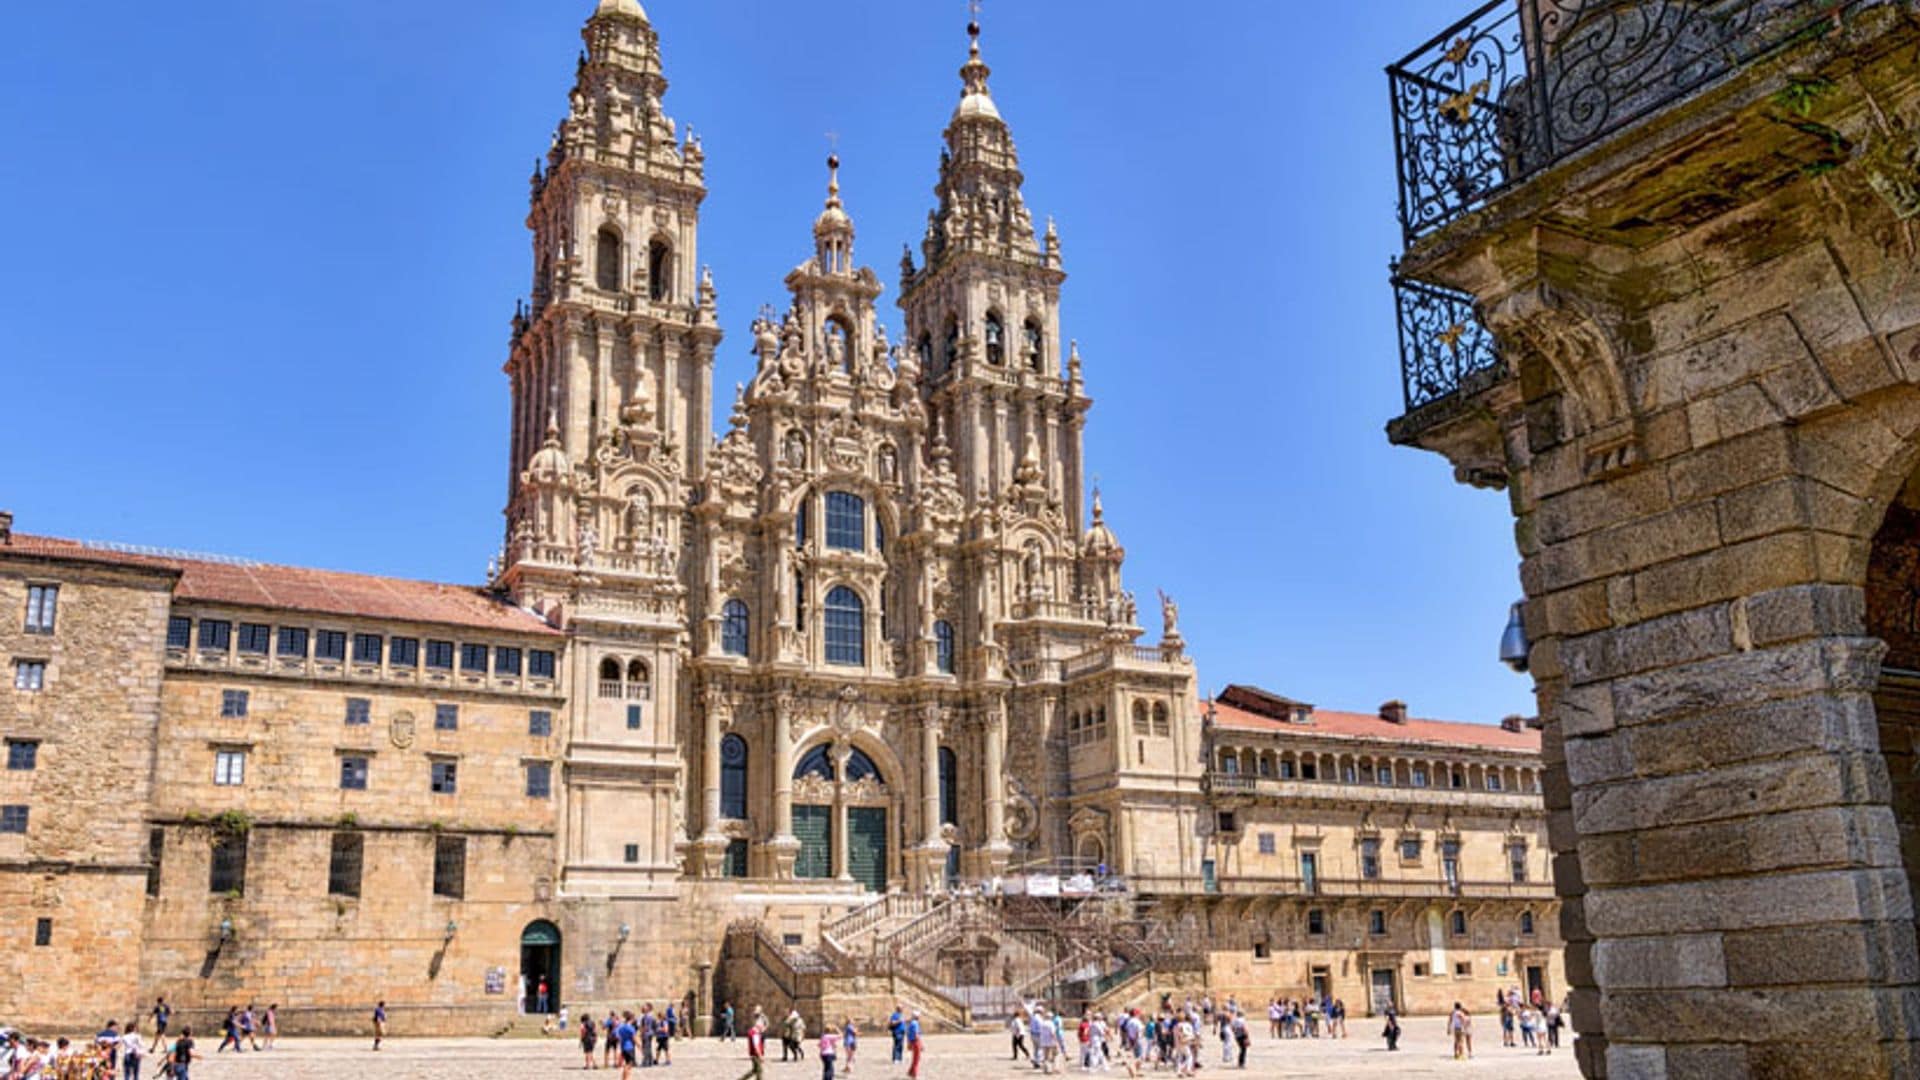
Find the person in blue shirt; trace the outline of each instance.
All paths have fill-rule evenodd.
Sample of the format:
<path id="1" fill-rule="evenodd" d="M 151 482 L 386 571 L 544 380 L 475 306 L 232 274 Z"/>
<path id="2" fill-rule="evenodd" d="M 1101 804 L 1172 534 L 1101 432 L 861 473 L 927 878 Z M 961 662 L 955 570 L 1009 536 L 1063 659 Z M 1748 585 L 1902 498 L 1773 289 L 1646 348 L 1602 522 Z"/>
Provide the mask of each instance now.
<path id="1" fill-rule="evenodd" d="M 914 1080 L 918 1079 L 922 1053 L 922 1046 L 920 1012 L 916 1009 L 912 1013 L 905 1029 L 905 1036 L 911 1058 L 907 1076 Z"/>
<path id="2" fill-rule="evenodd" d="M 622 1021 L 614 1030 L 613 1034 L 618 1043 L 622 1070 L 622 1080 L 627 1080 L 635 1063 L 635 1041 L 638 1033 L 634 1020 L 634 1014 L 629 1010 L 624 1013 Z"/>
<path id="3" fill-rule="evenodd" d="M 888 1030 L 892 1040 L 891 1061 L 897 1064 L 903 1060 L 903 1050 L 906 1032 L 905 1022 L 901 1008 L 897 1005 L 888 1019 Z"/>

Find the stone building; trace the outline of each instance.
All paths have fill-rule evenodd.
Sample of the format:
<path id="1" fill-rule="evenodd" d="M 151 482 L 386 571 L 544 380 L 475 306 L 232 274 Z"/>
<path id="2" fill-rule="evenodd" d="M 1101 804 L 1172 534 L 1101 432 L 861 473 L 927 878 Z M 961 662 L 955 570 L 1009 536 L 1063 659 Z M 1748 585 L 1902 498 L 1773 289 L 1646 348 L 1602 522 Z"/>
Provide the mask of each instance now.
<path id="1" fill-rule="evenodd" d="M 1390 68 L 1406 248 L 1396 267 L 1407 412 L 1388 426 L 1393 440 L 1446 454 L 1463 482 L 1506 490 L 1519 549 L 1527 653 L 1545 726 L 1545 793 L 1582 1069 L 1591 1077 L 1910 1077 L 1920 1074 L 1920 960 L 1915 947 L 1915 602 L 1919 594 L 1920 273 L 1920 29 L 1909 5 L 1873 2 L 1688 5 L 1530 2 L 1487 5 Z"/>

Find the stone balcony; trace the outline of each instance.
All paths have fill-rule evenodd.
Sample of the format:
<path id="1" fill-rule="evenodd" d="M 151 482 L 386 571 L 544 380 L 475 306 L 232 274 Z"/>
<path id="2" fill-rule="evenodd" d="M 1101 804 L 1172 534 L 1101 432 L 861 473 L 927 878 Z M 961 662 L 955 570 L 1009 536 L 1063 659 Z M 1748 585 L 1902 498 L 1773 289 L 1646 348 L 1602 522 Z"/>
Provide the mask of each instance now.
<path id="1" fill-rule="evenodd" d="M 406 667 L 341 660 L 246 653 L 230 650 L 204 650 L 196 648 L 168 648 L 165 662 L 169 671 L 229 672 L 236 675 L 303 680 L 337 680 L 349 683 L 395 687 L 415 687 L 424 691 L 447 690 L 546 698 L 556 697 L 561 691 L 555 678 L 460 670 L 456 668 Z"/>
<path id="2" fill-rule="evenodd" d="M 1318 780 L 1282 779 L 1214 771 L 1209 772 L 1204 781 L 1216 801 L 1263 800 L 1309 803 L 1363 804 L 1379 807 L 1539 813 L 1543 811 L 1543 798 L 1539 792 L 1496 791 Z"/>

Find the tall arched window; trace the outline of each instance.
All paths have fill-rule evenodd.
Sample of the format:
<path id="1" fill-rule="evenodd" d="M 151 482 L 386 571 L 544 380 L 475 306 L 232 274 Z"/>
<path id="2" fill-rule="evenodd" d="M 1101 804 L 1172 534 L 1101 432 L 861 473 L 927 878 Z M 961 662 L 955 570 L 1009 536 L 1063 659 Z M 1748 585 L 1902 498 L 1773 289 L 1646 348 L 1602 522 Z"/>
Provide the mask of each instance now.
<path id="1" fill-rule="evenodd" d="M 948 321 L 941 360 L 941 370 L 945 371 L 953 368 L 957 362 L 959 349 L 959 328 L 957 319 L 950 317 Z"/>
<path id="2" fill-rule="evenodd" d="M 1000 317 L 995 313 L 988 313 L 985 323 L 986 360 L 992 366 L 1003 366 L 1005 361 L 1005 331 Z"/>
<path id="3" fill-rule="evenodd" d="M 722 607 L 721 651 L 730 656 L 746 657 L 749 652 L 750 615 L 746 603 L 737 599 L 730 599 Z"/>
<path id="4" fill-rule="evenodd" d="M 651 300 L 659 301 L 671 299 L 672 249 L 664 239 L 657 238 L 650 243 L 648 253 L 648 281 Z"/>
<path id="5" fill-rule="evenodd" d="M 825 499 L 826 520 L 825 541 L 827 547 L 840 550 L 861 551 L 865 550 L 865 503 L 861 497 L 850 493 L 836 491 L 827 493 Z"/>
<path id="6" fill-rule="evenodd" d="M 957 757 L 952 749 L 942 746 L 938 752 L 939 789 L 938 793 L 940 823 L 957 826 Z"/>
<path id="7" fill-rule="evenodd" d="M 605 291 L 618 291 L 620 287 L 622 254 L 622 243 L 618 234 L 611 228 L 602 228 L 596 237 L 595 279 L 597 287 Z"/>
<path id="8" fill-rule="evenodd" d="M 619 659 L 612 657 L 604 657 L 599 666 L 599 697 L 621 697 L 623 692 L 622 679 L 622 667 Z"/>
<path id="9" fill-rule="evenodd" d="M 859 595 L 848 586 L 837 586 L 827 594 L 825 602 L 825 656 L 827 663 L 858 666 L 864 664 L 864 605 Z"/>
<path id="10" fill-rule="evenodd" d="M 721 761 L 720 787 L 721 817 L 742 820 L 746 819 L 747 779 L 749 751 L 746 741 L 738 734 L 728 734 L 722 740 L 720 750 Z"/>
<path id="11" fill-rule="evenodd" d="M 1032 372 L 1042 372 L 1045 368 L 1044 335 L 1038 323 L 1030 319 L 1024 324 L 1023 331 L 1024 356 L 1028 367 Z"/>
<path id="12" fill-rule="evenodd" d="M 933 370 L 933 344 L 931 334 L 923 332 L 917 343 L 917 359 L 923 372 L 930 375 L 938 373 Z"/>
<path id="13" fill-rule="evenodd" d="M 871 758 L 862 751 L 856 748 L 849 750 L 847 759 L 845 781 L 854 782 L 864 779 L 871 778 L 877 781 L 884 781 L 880 771 Z"/>
<path id="14" fill-rule="evenodd" d="M 810 775 L 816 776 L 830 782 L 836 779 L 835 769 L 826 743 L 815 746 L 804 755 L 796 766 L 793 775 L 794 780 Z"/>
<path id="15" fill-rule="evenodd" d="M 628 683 L 644 686 L 650 682 L 648 668 L 644 661 L 636 659 L 629 663 L 627 671 L 627 679 Z"/>
<path id="16" fill-rule="evenodd" d="M 954 640 L 953 626 L 945 620 L 935 622 L 934 631 L 936 650 L 936 666 L 938 671 L 945 674 L 953 674 L 955 669 Z"/>

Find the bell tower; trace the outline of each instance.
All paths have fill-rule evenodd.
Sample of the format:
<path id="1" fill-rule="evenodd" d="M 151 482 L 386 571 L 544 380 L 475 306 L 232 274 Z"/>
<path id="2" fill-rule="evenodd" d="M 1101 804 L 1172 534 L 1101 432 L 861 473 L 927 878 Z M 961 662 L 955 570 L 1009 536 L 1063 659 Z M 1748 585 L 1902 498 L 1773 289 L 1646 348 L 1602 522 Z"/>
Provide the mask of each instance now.
<path id="1" fill-rule="evenodd" d="M 910 251 L 903 255 L 900 305 L 922 379 L 922 393 L 954 455 L 954 463 L 968 507 L 999 500 L 1016 483 L 1062 505 L 1076 535 L 1082 519 L 1082 428 L 1089 401 L 1082 393 L 1077 354 L 1061 348 L 1058 304 L 1063 274 L 1057 233 L 1050 223 L 1043 237 L 1037 235 L 1021 192 L 1023 178 L 1011 133 L 991 95 L 977 21 L 969 24 L 969 58 L 960 70 L 962 95 L 946 129 L 935 193 L 938 205 L 929 212 L 918 268 Z"/>

